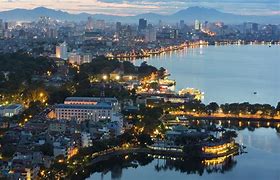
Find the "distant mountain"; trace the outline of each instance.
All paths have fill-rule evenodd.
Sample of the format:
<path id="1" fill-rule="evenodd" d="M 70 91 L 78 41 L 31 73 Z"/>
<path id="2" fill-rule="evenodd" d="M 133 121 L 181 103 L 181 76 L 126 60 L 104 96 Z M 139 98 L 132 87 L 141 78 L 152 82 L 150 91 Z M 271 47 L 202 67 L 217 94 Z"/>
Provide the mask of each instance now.
<path id="1" fill-rule="evenodd" d="M 25 9 L 15 9 L 13 10 L 0 12 L 0 18 L 5 20 L 12 21 L 30 21 L 37 20 L 42 16 L 47 16 L 51 18 L 62 20 L 78 21 L 87 17 L 91 15 L 84 13 L 76 15 L 77 14 L 72 14 L 58 10 L 50 9 L 42 7 L 39 7 L 34 9 L 29 10 Z"/>
<path id="2" fill-rule="evenodd" d="M 103 19 L 107 21 L 118 21 L 130 23 L 137 23 L 139 18 L 145 18 L 149 20 L 149 22 L 157 22 L 160 20 L 167 22 L 178 22 L 183 19 L 187 23 L 192 23 L 196 19 L 203 21 L 222 21 L 228 23 L 241 23 L 247 21 L 262 23 L 272 23 L 276 24 L 279 23 L 280 15 L 268 16 L 255 16 L 239 15 L 228 13 L 221 12 L 215 9 L 206 8 L 200 7 L 192 7 L 182 10 L 170 15 L 163 15 L 152 13 L 142 14 L 134 16 L 119 16 L 99 14 L 91 14 L 87 13 L 73 14 L 66 12 L 58 10 L 50 9 L 42 7 L 40 7 L 33 9 L 29 10 L 25 9 L 15 9 L 13 10 L 0 12 L 0 18 L 9 21 L 33 21 L 37 19 L 42 16 L 47 16 L 55 19 L 73 21 L 77 21 L 86 20 L 90 15 L 97 19 Z"/>
<path id="3" fill-rule="evenodd" d="M 169 16 L 169 19 L 173 21 L 179 18 L 180 19 L 184 16 L 184 20 L 191 21 L 195 19 L 197 19 L 203 21 L 222 21 L 228 23 L 240 23 L 248 21 L 262 23 L 273 23 L 277 24 L 280 23 L 279 18 L 280 20 L 280 15 L 268 16 L 261 16 L 239 15 L 228 13 L 221 12 L 215 9 L 210 8 L 196 7 L 192 7 L 185 9 L 178 12 L 174 14 Z"/>

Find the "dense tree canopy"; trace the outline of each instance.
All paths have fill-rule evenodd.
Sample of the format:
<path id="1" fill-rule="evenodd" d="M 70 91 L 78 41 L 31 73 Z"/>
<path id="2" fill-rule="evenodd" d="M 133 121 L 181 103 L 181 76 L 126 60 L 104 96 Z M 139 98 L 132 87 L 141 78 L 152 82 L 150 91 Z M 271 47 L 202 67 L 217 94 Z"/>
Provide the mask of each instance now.
<path id="1" fill-rule="evenodd" d="M 30 83 L 32 76 L 37 75 L 42 75 L 48 71 L 55 71 L 55 66 L 56 66 L 53 60 L 42 57 L 34 58 L 26 54 L 0 54 L 0 91 L 15 91 L 19 89 L 22 84 Z"/>

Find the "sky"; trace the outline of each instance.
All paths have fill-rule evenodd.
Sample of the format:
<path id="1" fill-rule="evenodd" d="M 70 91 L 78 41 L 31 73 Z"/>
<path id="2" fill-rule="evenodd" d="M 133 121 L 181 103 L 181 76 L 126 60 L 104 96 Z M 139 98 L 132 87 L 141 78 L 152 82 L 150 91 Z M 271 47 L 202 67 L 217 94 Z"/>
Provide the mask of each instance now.
<path id="1" fill-rule="evenodd" d="M 225 12 L 247 15 L 272 15 L 276 14 L 280 15 L 280 0 L 0 0 L 0 11 L 4 11 L 13 9 L 17 8 L 32 9 L 38 7 L 43 7 L 66 11 L 72 13 L 78 13 L 85 12 L 94 14 L 103 13 L 101 14 L 128 15 L 135 15 L 143 13 L 147 13 L 151 12 L 161 14 L 171 14 L 183 9 L 194 6 L 198 6 L 202 7 L 213 8 Z"/>

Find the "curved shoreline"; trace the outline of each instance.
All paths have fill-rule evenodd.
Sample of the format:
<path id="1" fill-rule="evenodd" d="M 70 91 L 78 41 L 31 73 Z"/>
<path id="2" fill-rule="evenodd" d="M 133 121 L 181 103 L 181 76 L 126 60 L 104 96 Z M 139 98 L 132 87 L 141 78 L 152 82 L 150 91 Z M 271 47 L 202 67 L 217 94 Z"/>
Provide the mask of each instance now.
<path id="1" fill-rule="evenodd" d="M 111 152 L 106 153 L 101 155 L 94 158 L 88 163 L 82 166 L 75 171 L 70 175 L 68 176 L 71 178 L 76 175 L 80 172 L 82 172 L 84 168 L 88 167 L 101 162 L 104 161 L 108 160 L 113 157 L 115 156 L 119 156 L 124 155 L 142 153 L 156 155 L 172 157 L 175 157 L 188 158 L 188 157 L 185 153 L 181 152 L 173 151 L 159 150 L 155 150 L 147 148 L 132 148 L 128 149 L 121 149 Z M 237 143 L 236 146 L 232 149 L 225 153 L 219 154 L 203 154 L 198 158 L 205 159 L 212 159 L 221 157 L 232 156 L 237 155 L 239 152 L 239 146 Z"/>
<path id="2" fill-rule="evenodd" d="M 183 44 L 175 45 L 173 46 L 175 47 L 167 50 L 160 50 L 154 49 L 149 51 L 154 51 L 152 52 L 147 52 L 147 54 L 130 55 L 126 55 L 122 56 L 123 55 L 105 56 L 111 59 L 113 59 L 115 58 L 122 61 L 125 60 L 133 61 L 147 59 L 145 58 L 150 59 L 154 57 L 157 57 L 163 54 L 176 52 L 177 51 L 183 51 L 187 49 L 191 49 L 200 47 L 201 46 L 206 46 L 204 47 L 211 46 L 216 46 L 214 47 L 223 46 L 241 46 L 254 45 L 265 46 L 263 45 L 275 46 L 280 45 L 280 42 L 273 42 L 275 43 L 267 42 L 253 42 L 249 41 L 241 43 L 236 42 L 238 41 L 230 42 L 211 42 L 203 41 L 202 43 L 198 42 L 197 43 L 193 42 L 193 44 L 181 45 Z"/>

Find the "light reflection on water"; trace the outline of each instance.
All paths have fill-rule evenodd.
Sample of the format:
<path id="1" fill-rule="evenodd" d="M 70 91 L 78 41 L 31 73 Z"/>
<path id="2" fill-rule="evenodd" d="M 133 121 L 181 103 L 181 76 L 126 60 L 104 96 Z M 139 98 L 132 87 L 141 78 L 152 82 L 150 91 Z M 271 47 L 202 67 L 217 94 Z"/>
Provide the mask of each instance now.
<path id="1" fill-rule="evenodd" d="M 233 46 L 221 46 L 217 47 L 213 46 L 203 47 L 168 53 L 160 56 L 156 56 L 152 58 L 134 61 L 136 65 L 140 65 L 144 60 L 153 66 L 167 68 L 171 75 L 171 79 L 175 79 L 177 82 L 177 91 L 183 88 L 192 87 L 197 88 L 205 92 L 205 104 L 214 101 L 221 103 L 241 102 L 260 103 L 267 103 L 275 106 L 279 100 L 280 102 L 280 85 L 279 81 L 280 77 L 280 73 L 279 69 L 280 65 L 279 57 L 280 53 L 280 46 L 277 45 L 270 47 L 264 45 L 240 46 L 231 45 Z M 257 94 L 252 93 L 257 91 Z"/>
<path id="2" fill-rule="evenodd" d="M 145 59 L 148 63 L 157 67 L 165 67 L 172 74 L 171 78 L 177 80 L 177 90 L 188 87 L 192 87 L 200 89 L 205 92 L 205 104 L 214 101 L 219 103 L 232 102 L 268 103 L 274 105 L 280 100 L 280 70 L 279 72 L 280 62 L 278 59 L 280 54 L 280 50 L 279 46 L 273 46 L 269 48 L 266 46 L 226 46 L 212 47 L 202 47 L 194 49 L 188 49 L 156 56 L 151 59 Z M 247 153 L 235 157 L 237 164 L 230 171 L 213 173 L 209 174 L 205 172 L 201 175 L 194 173 L 185 173 L 178 171 L 178 169 L 167 169 L 164 171 L 156 171 L 155 166 L 159 163 L 164 164 L 166 160 L 154 160 L 150 163 L 136 168 L 130 167 L 123 168 L 119 166 L 120 176 L 114 176 L 112 172 L 92 174 L 89 179 L 100 180 L 108 180 L 112 179 L 125 180 L 182 180 L 188 179 L 195 180 L 236 180 L 248 180 L 252 179 L 257 180 L 280 180 L 280 135 L 274 128 L 257 128 L 253 131 L 249 131 L 246 127 L 246 129 L 238 131 L 237 141 L 241 144 L 245 144 Z M 144 60 L 138 60 L 134 62 L 138 65 Z M 257 95 L 252 94 L 256 91 Z"/>
<path id="3" fill-rule="evenodd" d="M 277 154 L 279 155 L 280 151 L 280 137 L 279 133 L 277 133 L 275 129 L 269 128 L 259 128 L 254 130 L 257 132 L 252 132 L 246 129 L 242 131 L 240 131 L 238 136 L 237 141 L 238 143 L 243 144 L 249 147 L 258 149 L 264 151 Z"/>
<path id="4" fill-rule="evenodd" d="M 229 169 L 225 171 L 211 168 L 211 173 L 208 172 L 209 168 L 204 169 L 202 174 L 198 174 L 199 170 L 195 170 L 190 172 L 183 172 L 176 168 L 170 168 L 173 166 L 165 166 L 167 160 L 160 159 L 156 159 L 145 165 L 136 167 L 129 167 L 123 168 L 119 167 L 118 176 L 116 176 L 115 172 L 95 173 L 90 176 L 89 180 L 147 180 L 184 180 L 188 179 L 193 180 L 236 180 L 234 179 L 243 180 L 251 179 L 258 180 L 280 180 L 280 137 L 274 128 L 258 128 L 253 131 L 249 131 L 248 129 L 241 130 L 237 133 L 239 134 L 237 141 L 244 144 L 247 148 L 245 150 L 249 153 L 242 154 L 235 157 L 233 166 Z M 159 172 L 157 167 L 161 167 Z"/>

